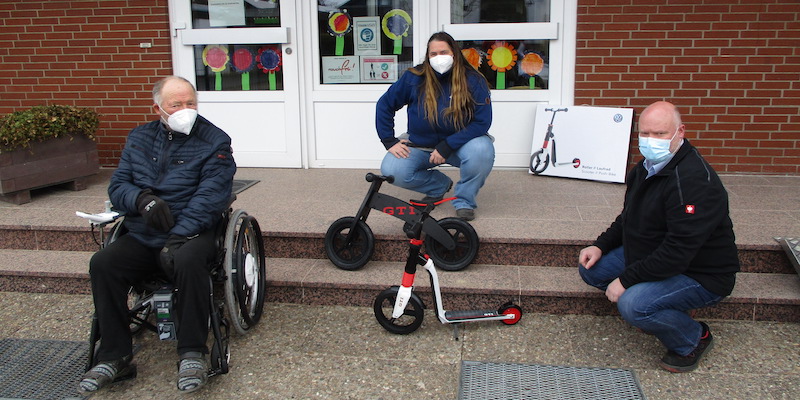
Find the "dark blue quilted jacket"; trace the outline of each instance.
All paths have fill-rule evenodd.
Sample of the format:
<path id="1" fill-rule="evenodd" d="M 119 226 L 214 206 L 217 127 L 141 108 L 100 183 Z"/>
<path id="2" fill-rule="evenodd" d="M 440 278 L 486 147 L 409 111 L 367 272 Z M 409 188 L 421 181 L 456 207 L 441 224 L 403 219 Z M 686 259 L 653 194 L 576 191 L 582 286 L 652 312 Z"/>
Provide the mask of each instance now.
<path id="1" fill-rule="evenodd" d="M 232 192 L 232 183 L 236 168 L 232 153 L 230 137 L 223 131 L 199 115 L 190 135 L 171 132 L 159 121 L 154 121 L 135 128 L 130 132 L 117 169 L 112 176 L 109 187 L 109 196 L 115 209 L 125 215 L 125 225 L 131 234 L 142 243 L 150 247 L 162 247 L 169 235 L 190 236 L 197 234 L 214 226 L 229 203 Z M 175 224 L 169 233 L 157 231 L 147 226 L 138 211 L 136 203 L 137 198 L 143 189 L 151 189 L 154 194 L 168 203 Z"/>

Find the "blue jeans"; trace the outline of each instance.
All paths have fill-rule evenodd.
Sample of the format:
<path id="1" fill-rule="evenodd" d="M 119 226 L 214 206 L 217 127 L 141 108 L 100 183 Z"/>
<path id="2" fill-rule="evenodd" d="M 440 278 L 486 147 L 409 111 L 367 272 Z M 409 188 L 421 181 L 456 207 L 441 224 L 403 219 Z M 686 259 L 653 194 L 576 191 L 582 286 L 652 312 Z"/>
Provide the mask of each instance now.
<path id="1" fill-rule="evenodd" d="M 453 205 L 457 209 L 477 209 L 476 197 L 493 167 L 495 152 L 491 138 L 487 134 L 471 140 L 455 151 L 446 160 L 447 164 L 460 168 L 460 179 L 455 187 Z M 400 187 L 433 196 L 444 194 L 452 180 L 440 171 L 430 169 L 438 165 L 429 162 L 431 152 L 425 151 L 418 148 L 410 148 L 411 152 L 409 158 L 398 158 L 390 153 L 385 154 L 381 167 L 381 174 L 395 176 L 394 184 Z"/>
<path id="2" fill-rule="evenodd" d="M 685 275 L 677 275 L 665 280 L 639 283 L 627 288 L 618 301 L 617 307 L 623 319 L 631 325 L 656 336 L 667 348 L 682 356 L 687 355 L 697 347 L 702 331 L 702 326 L 686 313 L 690 310 L 715 305 L 724 298 L 707 290 L 695 280 Z M 603 290 L 625 270 L 625 264 L 623 247 L 619 247 L 606 254 L 593 266 L 588 270 L 579 264 L 579 272 L 582 279 L 588 284 Z"/>

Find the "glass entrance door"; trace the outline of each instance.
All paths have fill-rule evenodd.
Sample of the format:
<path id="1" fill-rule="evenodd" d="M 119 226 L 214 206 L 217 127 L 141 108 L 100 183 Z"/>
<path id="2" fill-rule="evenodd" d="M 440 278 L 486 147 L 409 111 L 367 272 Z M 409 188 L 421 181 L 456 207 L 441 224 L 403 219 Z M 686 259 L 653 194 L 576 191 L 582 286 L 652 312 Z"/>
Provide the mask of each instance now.
<path id="1" fill-rule="evenodd" d="M 174 73 L 190 80 L 198 89 L 199 113 L 227 132 L 232 138 L 235 159 L 239 167 L 302 167 L 298 63 L 296 39 L 291 36 L 296 31 L 295 1 L 265 0 L 169 0 Z"/>

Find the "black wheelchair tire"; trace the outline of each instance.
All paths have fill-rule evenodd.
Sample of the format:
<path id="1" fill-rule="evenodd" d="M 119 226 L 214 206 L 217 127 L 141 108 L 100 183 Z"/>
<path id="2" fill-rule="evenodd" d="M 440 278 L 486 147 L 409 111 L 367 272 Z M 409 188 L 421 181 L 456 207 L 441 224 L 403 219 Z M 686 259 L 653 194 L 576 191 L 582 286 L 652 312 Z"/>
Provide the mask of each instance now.
<path id="1" fill-rule="evenodd" d="M 355 220 L 355 217 L 342 217 L 332 223 L 326 233 L 324 241 L 325 249 L 326 254 L 333 264 L 339 268 L 345 270 L 355 270 L 364 266 L 370 259 L 374 253 L 375 245 L 375 241 L 374 234 L 366 223 L 360 220 L 356 221 L 354 237 L 352 243 L 345 243 L 346 238 Z"/>
<path id="2" fill-rule="evenodd" d="M 449 250 L 444 246 L 430 237 L 427 238 L 425 245 L 428 255 L 434 260 L 436 267 L 448 271 L 456 271 L 464 269 L 472 263 L 477 255 L 479 247 L 479 238 L 474 228 L 467 222 L 461 219 L 450 217 L 438 221 L 439 225 L 450 234 L 457 246 L 453 250 Z"/>
<path id="3" fill-rule="evenodd" d="M 230 218 L 226 232 L 224 265 L 226 277 L 225 288 L 226 307 L 235 330 L 241 334 L 246 334 L 260 319 L 266 297 L 266 270 L 263 237 L 256 219 L 241 210 L 236 210 Z M 248 272 L 252 279 L 248 282 Z"/>

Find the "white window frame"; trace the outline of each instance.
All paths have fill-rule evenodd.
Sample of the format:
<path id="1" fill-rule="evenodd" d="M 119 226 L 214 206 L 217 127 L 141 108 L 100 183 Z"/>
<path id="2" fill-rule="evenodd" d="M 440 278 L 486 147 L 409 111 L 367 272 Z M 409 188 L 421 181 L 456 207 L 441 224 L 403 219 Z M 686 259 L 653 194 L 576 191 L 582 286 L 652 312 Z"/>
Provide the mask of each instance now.
<path id="1" fill-rule="evenodd" d="M 472 40 L 549 40 L 549 51 L 550 67 L 548 79 L 549 84 L 547 90 L 492 90 L 493 101 L 526 101 L 547 102 L 555 104 L 573 105 L 574 101 L 577 26 L 577 0 L 551 0 L 550 22 L 523 23 L 489 23 L 455 24 L 445 23 L 437 28 L 451 34 L 457 41 Z M 451 14 L 450 0 L 438 1 L 439 20 L 448 21 Z"/>

